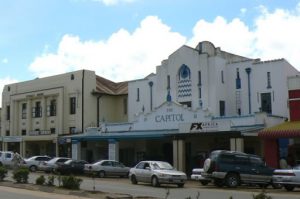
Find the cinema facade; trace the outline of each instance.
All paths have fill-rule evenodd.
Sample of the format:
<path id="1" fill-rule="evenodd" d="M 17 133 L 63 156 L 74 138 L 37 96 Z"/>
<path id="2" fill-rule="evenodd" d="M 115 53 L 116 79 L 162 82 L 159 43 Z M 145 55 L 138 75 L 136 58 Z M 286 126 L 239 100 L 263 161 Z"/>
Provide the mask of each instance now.
<path id="1" fill-rule="evenodd" d="M 173 53 L 156 68 L 156 74 L 151 74 L 144 78 L 128 82 L 128 105 L 126 111 L 128 118 L 128 122 L 110 122 L 100 121 L 98 127 L 86 128 L 83 134 L 68 136 L 72 144 L 72 157 L 91 161 L 106 158 L 119 160 L 130 166 L 141 160 L 148 159 L 168 161 L 181 170 L 190 172 L 192 168 L 202 166 L 204 159 L 212 150 L 223 149 L 241 151 L 261 155 L 265 154 L 263 142 L 257 135 L 262 130 L 281 123 L 289 119 L 287 77 L 300 73 L 284 59 L 280 59 L 268 61 L 261 61 L 232 54 L 215 47 L 212 43 L 205 41 L 199 43 L 195 49 L 184 45 Z"/>

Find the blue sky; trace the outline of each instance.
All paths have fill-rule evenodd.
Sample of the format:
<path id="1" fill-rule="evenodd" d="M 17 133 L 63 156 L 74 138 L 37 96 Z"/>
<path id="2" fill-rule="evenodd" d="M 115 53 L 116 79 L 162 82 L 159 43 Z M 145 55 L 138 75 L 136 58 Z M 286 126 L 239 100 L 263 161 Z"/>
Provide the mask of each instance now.
<path id="1" fill-rule="evenodd" d="M 36 78 L 82 69 L 94 70 L 99 75 L 117 82 L 144 77 L 150 73 L 155 71 L 155 67 L 182 45 L 196 46 L 199 41 L 208 40 L 225 51 L 253 58 L 271 59 L 284 58 L 300 71 L 300 0 L 159 0 L 25 0 L 0 0 L 0 87 L 9 83 L 30 80 Z"/>

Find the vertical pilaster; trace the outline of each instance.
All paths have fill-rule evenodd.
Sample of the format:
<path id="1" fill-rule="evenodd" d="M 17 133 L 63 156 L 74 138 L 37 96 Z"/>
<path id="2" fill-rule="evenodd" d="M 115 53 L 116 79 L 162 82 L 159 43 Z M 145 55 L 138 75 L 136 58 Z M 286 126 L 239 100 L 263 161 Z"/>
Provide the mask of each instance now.
<path id="1" fill-rule="evenodd" d="M 173 140 L 173 166 L 179 170 L 181 171 L 185 171 L 186 170 L 185 165 L 185 159 L 186 161 L 185 152 L 185 141 L 183 140 Z"/>
<path id="2" fill-rule="evenodd" d="M 230 149 L 231 151 L 235 151 L 244 152 L 244 139 L 242 138 L 230 138 Z"/>
<path id="3" fill-rule="evenodd" d="M 81 155 L 80 151 L 81 147 L 81 143 L 77 141 L 72 141 L 72 159 L 78 160 L 81 159 Z"/>

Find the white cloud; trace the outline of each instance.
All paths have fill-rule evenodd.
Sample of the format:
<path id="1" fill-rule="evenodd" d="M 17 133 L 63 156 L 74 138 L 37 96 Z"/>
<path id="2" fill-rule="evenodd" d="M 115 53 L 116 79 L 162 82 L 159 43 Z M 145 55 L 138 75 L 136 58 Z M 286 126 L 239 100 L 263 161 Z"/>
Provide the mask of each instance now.
<path id="1" fill-rule="evenodd" d="M 35 59 L 30 65 L 30 69 L 36 76 L 41 77 L 62 73 L 73 70 L 86 69 L 94 70 L 97 74 L 115 81 L 131 80 L 137 78 L 142 78 L 155 71 L 155 66 L 159 65 L 163 59 L 165 59 L 174 51 L 186 42 L 186 38 L 178 33 L 174 32 L 158 18 L 153 16 L 149 16 L 142 21 L 140 25 L 135 31 L 131 33 L 124 29 L 121 29 L 110 36 L 107 40 L 95 41 L 81 41 L 79 36 L 65 35 L 60 42 L 58 49 L 56 53 L 45 53 Z"/>
<path id="2" fill-rule="evenodd" d="M 199 20 L 195 25 L 193 29 L 193 37 L 188 39 L 179 33 L 171 31 L 171 28 L 162 22 L 158 17 L 150 16 L 141 21 L 141 25 L 132 32 L 122 29 L 114 33 L 107 40 L 91 41 L 82 41 L 78 36 L 64 35 L 60 42 L 57 52 L 50 53 L 46 51 L 31 63 L 30 69 L 36 76 L 40 77 L 62 73 L 85 68 L 96 71 L 97 74 L 115 81 L 131 80 L 144 77 L 150 73 L 155 71 L 155 67 L 159 64 L 182 45 L 185 44 L 195 47 L 198 42 L 205 40 L 211 41 L 215 46 L 232 53 L 253 58 L 261 58 L 264 60 L 270 59 L 285 58 L 294 66 L 300 70 L 300 42 L 299 38 L 300 32 L 300 3 L 297 8 L 291 11 L 280 9 L 270 12 L 264 7 L 260 7 L 260 14 L 254 21 L 254 26 L 252 29 L 240 19 L 236 18 L 230 21 L 221 16 L 216 17 L 211 23 L 204 20 Z"/>
<path id="3" fill-rule="evenodd" d="M 131 3 L 137 0 L 94 0 L 92 1 L 100 2 L 108 6 L 116 5 L 120 3 Z"/>
<path id="4" fill-rule="evenodd" d="M 243 16 L 247 11 L 247 9 L 245 8 L 241 8 L 240 11 Z"/>
<path id="5" fill-rule="evenodd" d="M 11 77 L 6 77 L 1 79 L 0 80 L 0 89 L 2 93 L 4 86 L 5 85 L 18 82 L 16 79 L 12 79 Z M 0 96 L 0 105 L 2 108 L 2 99 Z"/>
<path id="6" fill-rule="evenodd" d="M 7 64 L 8 63 L 8 59 L 7 58 L 3 58 L 5 59 L 1 59 L 3 60 L 1 61 L 3 64 Z"/>
<path id="7" fill-rule="evenodd" d="M 254 27 L 252 30 L 243 22 L 237 18 L 229 22 L 228 22 L 222 17 L 218 17 L 212 22 L 201 20 L 196 24 L 193 30 L 194 36 L 189 40 L 188 44 L 194 47 L 199 41 L 208 40 L 220 47 L 224 50 L 240 55 L 255 58 L 261 58 L 264 60 L 270 59 L 285 58 L 295 67 L 300 71 L 300 58 L 299 54 L 300 50 L 300 42 L 299 38 L 300 32 L 299 25 L 300 27 L 300 2 L 295 10 L 290 11 L 282 9 L 277 9 L 271 13 L 266 7 L 260 6 L 260 14 L 254 21 Z"/>

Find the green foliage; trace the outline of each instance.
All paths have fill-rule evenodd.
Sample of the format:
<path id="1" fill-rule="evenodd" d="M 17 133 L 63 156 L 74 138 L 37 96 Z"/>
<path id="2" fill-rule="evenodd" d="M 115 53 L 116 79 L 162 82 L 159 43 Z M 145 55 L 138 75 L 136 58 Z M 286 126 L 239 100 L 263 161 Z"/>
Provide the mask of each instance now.
<path id="1" fill-rule="evenodd" d="M 42 175 L 36 179 L 36 184 L 39 185 L 44 185 L 46 180 L 44 176 L 45 175 Z"/>
<path id="2" fill-rule="evenodd" d="M 266 195 L 265 190 L 261 190 L 263 191 L 257 195 L 253 195 L 253 199 L 272 199 L 272 197 L 271 196 L 267 196 L 267 193 Z"/>
<path id="3" fill-rule="evenodd" d="M 0 181 L 3 181 L 7 174 L 7 169 L 5 167 L 1 166 L 0 167 Z"/>
<path id="4" fill-rule="evenodd" d="M 54 184 L 55 176 L 48 176 L 48 178 L 47 185 L 50 186 L 54 186 Z"/>
<path id="5" fill-rule="evenodd" d="M 29 170 L 30 169 L 23 167 L 21 167 L 19 168 L 13 172 L 13 179 L 18 183 L 26 183 L 28 182 Z"/>
<path id="6" fill-rule="evenodd" d="M 78 190 L 80 189 L 80 185 L 82 181 L 82 179 L 74 177 L 75 176 L 63 176 L 62 179 L 62 187 L 66 188 L 67 189 Z"/>

